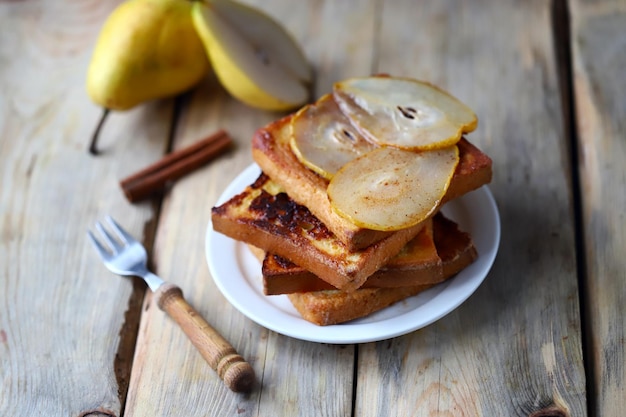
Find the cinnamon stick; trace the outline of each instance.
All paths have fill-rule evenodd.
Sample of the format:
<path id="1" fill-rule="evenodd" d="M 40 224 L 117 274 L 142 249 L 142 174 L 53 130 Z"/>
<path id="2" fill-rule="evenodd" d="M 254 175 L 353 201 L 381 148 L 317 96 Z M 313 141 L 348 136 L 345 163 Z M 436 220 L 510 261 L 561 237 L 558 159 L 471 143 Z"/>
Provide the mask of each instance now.
<path id="1" fill-rule="evenodd" d="M 193 171 L 213 159 L 228 148 L 232 142 L 231 138 L 223 129 L 214 134 L 186 148 L 172 152 L 153 164 L 135 173 L 120 181 L 120 185 L 125 195 L 130 202 L 136 202 L 160 192 L 171 182 Z"/>

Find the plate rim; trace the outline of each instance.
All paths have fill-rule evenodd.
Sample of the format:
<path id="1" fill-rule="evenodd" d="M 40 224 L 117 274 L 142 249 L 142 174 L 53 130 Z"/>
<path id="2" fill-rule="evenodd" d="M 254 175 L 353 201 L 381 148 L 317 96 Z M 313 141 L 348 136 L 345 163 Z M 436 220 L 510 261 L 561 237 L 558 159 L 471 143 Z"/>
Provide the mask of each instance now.
<path id="1" fill-rule="evenodd" d="M 483 213 L 468 210 L 468 215 L 487 214 L 487 218 L 492 220 L 488 227 L 481 227 L 481 231 L 488 229 L 489 234 L 480 234 L 480 239 L 489 239 L 486 243 L 481 241 L 478 260 L 453 278 L 411 298 L 414 302 L 419 297 L 427 301 L 416 307 L 408 307 L 394 316 L 370 322 L 365 318 L 337 325 L 319 326 L 305 320 L 296 312 L 296 317 L 283 312 L 267 299 L 260 300 L 274 309 L 261 314 L 256 313 L 249 303 L 259 299 L 257 291 L 249 285 L 241 286 L 240 294 L 236 295 L 222 273 L 222 262 L 212 262 L 215 243 L 228 242 L 233 250 L 232 261 L 237 264 L 239 275 L 246 283 L 248 279 L 237 259 L 236 251 L 247 244 L 232 239 L 213 230 L 212 222 L 209 218 L 205 236 L 205 256 L 212 279 L 222 294 L 233 307 L 257 324 L 283 335 L 306 341 L 333 344 L 348 344 L 372 342 L 385 340 L 413 332 L 431 324 L 452 312 L 467 300 L 477 289 L 488 275 L 495 260 L 500 242 L 500 219 L 496 201 L 486 184 L 479 188 L 446 204 L 442 210 L 463 203 L 471 205 L 482 204 Z M 257 178 L 261 171 L 258 165 L 252 163 L 240 172 L 226 187 L 216 202 L 216 207 L 240 192 Z M 409 319 L 421 310 L 428 312 L 442 295 L 453 296 L 453 301 L 429 314 L 428 319 L 402 325 L 402 319 Z M 386 311 L 403 306 L 403 300 L 381 311 Z M 274 296 L 267 296 L 260 294 L 260 297 L 279 297 L 291 304 L 286 295 Z M 478 249 L 478 244 L 473 233 L 472 237 Z M 474 271 L 474 275 L 468 277 L 470 271 Z M 389 329 L 390 322 L 395 325 Z M 490 213 L 484 213 L 485 207 Z M 231 276 L 236 271 L 229 271 Z M 259 263 L 259 279 L 261 279 Z"/>

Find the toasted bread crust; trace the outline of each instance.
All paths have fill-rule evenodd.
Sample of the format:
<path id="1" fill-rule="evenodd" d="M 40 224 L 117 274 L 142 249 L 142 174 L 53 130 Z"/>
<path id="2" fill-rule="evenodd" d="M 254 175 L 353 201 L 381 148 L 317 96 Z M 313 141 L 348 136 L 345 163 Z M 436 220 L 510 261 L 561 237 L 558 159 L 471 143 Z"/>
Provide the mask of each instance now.
<path id="1" fill-rule="evenodd" d="M 289 143 L 291 116 L 287 116 L 256 131 L 252 141 L 252 157 L 267 175 L 282 186 L 293 200 L 306 207 L 318 218 L 351 250 L 363 249 L 387 237 L 394 232 L 372 230 L 358 227 L 332 210 L 327 194 L 328 181 L 303 166 L 291 150 Z M 458 145 L 459 149 L 460 161 L 442 204 L 450 200 L 490 182 L 492 175 L 492 164 L 491 159 L 466 140 L 462 138 Z M 423 226 L 417 225 L 407 229 L 413 232 L 414 237 Z"/>
<path id="2" fill-rule="evenodd" d="M 320 326 L 338 324 L 366 316 L 407 298 L 418 294 L 436 284 L 427 284 L 410 287 L 396 288 L 363 288 L 351 293 L 344 292 L 337 290 L 287 294 L 296 309 L 304 319 Z M 439 243 L 438 252 L 443 264 L 444 280 L 452 277 L 464 269 L 477 258 L 477 253 L 470 236 L 466 233 L 460 231 L 456 223 L 444 218 L 440 222 L 435 222 L 434 229 L 435 241 Z"/>
<path id="3" fill-rule="evenodd" d="M 431 287 L 433 285 L 424 285 L 422 286 L 391 288 L 365 288 L 352 293 L 348 293 L 336 290 L 288 294 L 288 297 L 296 309 L 304 319 L 318 325 L 323 326 L 342 323 L 366 316 L 423 291 Z"/>
<path id="4" fill-rule="evenodd" d="M 419 231 L 415 232 L 410 228 L 392 234 L 380 241 L 362 250 L 350 251 L 305 207 L 294 202 L 284 193 L 264 173 L 245 190 L 222 205 L 212 209 L 212 221 L 214 230 L 236 239 L 253 245 L 286 258 L 310 271 L 333 286 L 346 291 L 352 291 L 360 287 L 366 279 L 400 251 Z"/>
<path id="5" fill-rule="evenodd" d="M 433 236 L 438 254 L 442 261 L 443 274 L 444 279 L 453 276 L 475 261 L 478 256 L 478 253 L 469 234 L 459 229 L 458 224 L 439 213 L 437 214 L 433 223 Z"/>
<path id="6" fill-rule="evenodd" d="M 405 287 L 426 284 L 434 284 L 443 281 L 443 267 L 434 242 L 432 221 L 429 221 L 422 231 L 401 250 L 402 251 L 367 279 L 361 288 L 382 288 Z M 307 292 L 334 289 L 334 287 L 307 270 L 275 254 L 268 253 L 264 256 L 262 267 L 265 295 L 287 294 L 297 292 Z"/>

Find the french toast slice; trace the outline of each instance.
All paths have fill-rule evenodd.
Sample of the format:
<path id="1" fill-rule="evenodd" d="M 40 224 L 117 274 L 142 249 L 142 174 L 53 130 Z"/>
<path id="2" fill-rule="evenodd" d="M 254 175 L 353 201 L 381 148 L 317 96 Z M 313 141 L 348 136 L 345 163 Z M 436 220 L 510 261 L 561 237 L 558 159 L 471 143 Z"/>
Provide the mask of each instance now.
<path id="1" fill-rule="evenodd" d="M 256 131 L 252 141 L 252 154 L 255 161 L 268 176 L 281 186 L 294 201 L 306 207 L 351 251 L 365 248 L 398 232 L 378 231 L 359 227 L 333 211 L 327 196 L 328 181 L 314 172 L 304 167 L 292 151 L 289 143 L 291 135 L 290 121 L 293 115 L 289 115 Z M 492 175 L 492 160 L 464 138 L 458 142 L 460 160 L 452 180 L 444 198 L 442 204 L 490 182 Z M 423 226 L 419 224 L 405 230 L 408 235 L 416 236 Z"/>
<path id="2" fill-rule="evenodd" d="M 417 236 L 405 245 L 399 253 L 367 279 L 361 288 L 381 288 L 406 287 L 424 284 L 434 284 L 443 281 L 443 269 L 441 260 L 437 252 L 433 234 L 433 222 L 438 222 L 441 215 L 436 215 L 434 220 L 429 220 Z M 276 254 L 270 253 L 264 253 L 262 265 L 262 271 L 265 295 L 274 295 L 335 289 L 332 285 L 319 278 L 309 271 Z"/>
<path id="3" fill-rule="evenodd" d="M 389 306 L 397 302 L 420 293 L 437 284 L 424 284 L 409 287 L 389 288 L 362 288 L 350 293 L 338 290 L 329 290 L 287 294 L 289 299 L 302 317 L 309 322 L 322 326 L 342 323 L 366 316 Z M 434 236 L 439 256 L 442 262 L 444 280 L 451 278 L 477 259 L 477 252 L 469 235 L 459 230 L 457 224 L 442 216 L 434 221 Z"/>
<path id="4" fill-rule="evenodd" d="M 268 252 L 275 253 L 307 269 L 336 288 L 346 291 L 353 291 L 360 287 L 366 279 L 400 251 L 418 232 L 408 229 L 399 231 L 361 250 L 350 251 L 335 236 L 330 230 L 305 207 L 295 202 L 273 181 L 263 172 L 252 185 L 220 206 L 212 208 L 212 222 L 214 230 L 230 237 L 258 247 Z"/>

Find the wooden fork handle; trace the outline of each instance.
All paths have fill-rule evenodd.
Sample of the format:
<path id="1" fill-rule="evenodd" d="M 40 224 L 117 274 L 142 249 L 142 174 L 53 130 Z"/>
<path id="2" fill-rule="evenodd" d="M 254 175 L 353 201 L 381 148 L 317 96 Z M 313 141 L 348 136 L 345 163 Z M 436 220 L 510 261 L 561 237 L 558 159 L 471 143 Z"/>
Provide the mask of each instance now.
<path id="1" fill-rule="evenodd" d="M 239 392 L 246 392 L 250 390 L 255 380 L 254 370 L 218 332 L 204 320 L 196 310 L 187 303 L 180 288 L 170 283 L 164 283 L 155 293 L 159 308 L 168 313 L 179 325 L 203 357 L 232 391 Z"/>

